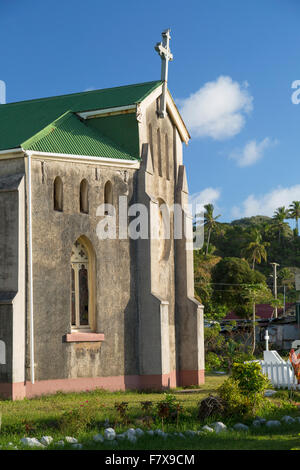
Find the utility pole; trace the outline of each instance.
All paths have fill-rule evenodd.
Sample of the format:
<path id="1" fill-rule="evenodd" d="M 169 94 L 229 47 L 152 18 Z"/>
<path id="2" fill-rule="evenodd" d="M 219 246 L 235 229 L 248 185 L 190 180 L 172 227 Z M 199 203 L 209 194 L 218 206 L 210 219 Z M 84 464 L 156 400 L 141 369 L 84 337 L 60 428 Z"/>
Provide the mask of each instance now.
<path id="1" fill-rule="evenodd" d="M 273 287 L 274 298 L 277 299 L 277 266 L 281 266 L 277 263 L 274 262 L 269 264 L 273 265 L 273 278 L 274 282 Z M 278 318 L 277 305 L 275 307 L 275 318 Z"/>

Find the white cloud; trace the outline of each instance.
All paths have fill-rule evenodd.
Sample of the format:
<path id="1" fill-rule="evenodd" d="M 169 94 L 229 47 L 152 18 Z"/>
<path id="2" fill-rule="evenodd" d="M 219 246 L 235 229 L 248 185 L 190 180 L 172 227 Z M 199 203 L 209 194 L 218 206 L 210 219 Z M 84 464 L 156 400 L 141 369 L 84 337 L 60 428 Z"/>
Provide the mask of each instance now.
<path id="1" fill-rule="evenodd" d="M 205 83 L 198 91 L 187 98 L 179 102 L 181 109 L 181 113 L 185 121 L 193 136 L 198 137 L 211 137 L 217 140 L 227 139 L 239 133 L 245 124 L 245 115 L 249 113 L 253 107 L 252 103 L 253 98 L 249 93 L 247 89 L 249 83 L 245 82 L 241 85 L 238 82 L 234 82 L 229 76 L 220 76 L 217 80 Z"/>
<path id="2" fill-rule="evenodd" d="M 251 194 L 244 200 L 240 206 L 234 206 L 231 211 L 232 218 L 248 217 L 256 215 L 261 215 L 272 216 L 277 208 L 283 206 L 287 207 L 295 200 L 300 200 L 300 184 L 285 188 L 280 186 L 263 195 L 257 196 Z"/>
<path id="3" fill-rule="evenodd" d="M 209 187 L 207 188 L 206 188 L 200 192 L 192 194 L 189 197 L 189 202 L 192 206 L 192 212 L 193 214 L 197 213 L 198 214 L 204 211 L 204 205 L 211 203 L 214 204 L 217 202 L 220 197 L 221 193 L 220 189 Z"/>
<path id="4" fill-rule="evenodd" d="M 255 140 L 248 141 L 245 145 L 243 149 L 239 150 L 234 150 L 229 156 L 237 161 L 238 166 L 243 167 L 252 165 L 262 158 L 264 155 L 265 150 L 278 143 L 278 141 L 267 137 L 260 142 L 258 142 Z"/>

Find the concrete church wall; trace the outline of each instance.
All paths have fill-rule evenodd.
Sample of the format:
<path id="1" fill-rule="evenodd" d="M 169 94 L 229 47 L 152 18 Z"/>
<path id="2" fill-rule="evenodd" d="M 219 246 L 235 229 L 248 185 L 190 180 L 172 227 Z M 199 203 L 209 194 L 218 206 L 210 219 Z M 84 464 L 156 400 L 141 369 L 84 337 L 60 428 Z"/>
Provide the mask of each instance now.
<path id="1" fill-rule="evenodd" d="M 36 384 L 29 388 L 29 394 L 34 394 L 43 389 L 43 381 L 58 381 L 51 384 L 44 384 L 45 388 L 59 387 L 61 379 L 78 379 L 88 377 L 120 377 L 120 388 L 122 388 L 123 375 L 137 375 L 137 351 L 136 346 L 137 326 L 135 295 L 134 256 L 130 240 L 99 240 L 96 233 L 97 224 L 102 218 L 96 216 L 97 207 L 104 202 L 104 185 L 107 180 L 112 181 L 113 193 L 113 203 L 118 209 L 118 197 L 127 193 L 131 199 L 133 191 L 133 170 L 127 170 L 127 183 L 124 182 L 124 171 L 99 165 L 90 165 L 83 163 L 73 163 L 48 160 L 44 162 L 33 159 L 32 164 L 33 258 L 33 285 L 35 328 L 35 362 Z M 72 248 L 77 239 L 83 235 L 90 241 L 95 252 L 96 266 L 95 286 L 96 296 L 95 308 L 96 332 L 105 333 L 105 342 L 64 342 L 65 335 L 71 332 L 71 288 L 70 263 Z M 61 176 L 63 183 L 63 212 L 53 211 L 53 184 L 56 176 Z M 89 214 L 80 214 L 79 203 L 79 187 L 84 177 L 89 183 Z M 88 387 L 88 382 L 77 380 L 78 387 Z M 76 381 L 68 383 L 76 388 Z M 26 379 L 29 380 L 29 370 Z"/>

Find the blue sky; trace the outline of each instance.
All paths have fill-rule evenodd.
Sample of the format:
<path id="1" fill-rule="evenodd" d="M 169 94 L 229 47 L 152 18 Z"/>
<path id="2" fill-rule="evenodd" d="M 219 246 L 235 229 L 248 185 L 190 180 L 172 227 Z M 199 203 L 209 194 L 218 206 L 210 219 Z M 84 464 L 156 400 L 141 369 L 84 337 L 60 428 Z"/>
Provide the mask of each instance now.
<path id="1" fill-rule="evenodd" d="M 190 193 L 200 202 L 213 202 L 224 221 L 243 216 L 259 214 L 272 215 L 273 209 L 300 199 L 300 160 L 299 156 L 300 128 L 300 106 L 292 103 L 292 83 L 300 77 L 300 4 L 298 0 L 195 0 L 165 2 L 156 0 L 113 0 L 106 2 L 99 0 L 53 0 L 49 2 L 34 0 L 14 0 L 0 3 L 0 38 L 1 56 L 0 79 L 6 82 L 8 102 L 69 93 L 153 80 L 160 78 L 160 60 L 154 49 L 155 43 L 161 40 L 161 33 L 167 26 L 171 28 L 171 48 L 175 58 L 169 68 L 169 89 L 181 110 L 189 127 L 192 137 L 188 147 L 184 149 L 184 158 L 188 174 Z"/>

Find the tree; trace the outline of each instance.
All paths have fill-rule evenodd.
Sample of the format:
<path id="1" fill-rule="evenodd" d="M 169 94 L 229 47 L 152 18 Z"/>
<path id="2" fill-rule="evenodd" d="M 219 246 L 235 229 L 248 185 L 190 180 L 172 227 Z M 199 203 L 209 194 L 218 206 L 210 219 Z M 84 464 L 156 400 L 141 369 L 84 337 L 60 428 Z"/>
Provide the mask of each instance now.
<path id="1" fill-rule="evenodd" d="M 250 318 L 252 311 L 252 303 L 247 288 L 261 284 L 266 286 L 266 280 L 265 276 L 257 271 L 251 269 L 248 262 L 244 259 L 236 258 L 230 257 L 232 258 L 223 258 L 214 268 L 212 272 L 212 282 L 214 287 L 213 296 L 213 301 L 222 305 L 224 305 L 230 310 L 242 318 Z"/>
<path id="2" fill-rule="evenodd" d="M 253 228 L 250 232 L 249 239 L 246 246 L 243 248 L 242 253 L 248 260 L 252 262 L 252 269 L 255 270 L 255 263 L 260 264 L 262 260 L 267 261 L 267 253 L 266 248 L 271 243 L 262 241 L 262 236 L 260 232 L 257 228 Z"/>
<path id="3" fill-rule="evenodd" d="M 250 286 L 245 286 L 245 301 L 252 304 L 252 354 L 254 354 L 256 345 L 256 335 L 255 331 L 256 323 L 256 304 L 269 302 L 271 294 L 266 284 L 261 283 L 259 284 L 254 284 Z"/>
<path id="4" fill-rule="evenodd" d="M 289 218 L 295 219 L 296 225 L 296 233 L 297 237 L 299 235 L 298 224 L 298 220 L 300 217 L 300 201 L 293 201 L 291 205 L 290 203 L 289 210 Z"/>
<path id="5" fill-rule="evenodd" d="M 274 213 L 273 218 L 273 223 L 271 227 L 273 227 L 278 233 L 278 239 L 279 243 L 281 239 L 281 235 L 284 234 L 284 230 L 286 225 L 288 225 L 285 221 L 289 216 L 289 211 L 283 206 L 277 209 Z"/>
<path id="6" fill-rule="evenodd" d="M 271 296 L 267 303 L 273 308 L 273 311 L 272 316 L 274 315 L 275 309 L 276 308 L 282 308 L 283 306 L 283 300 L 280 296 L 279 298 L 272 297 Z"/>
<path id="7" fill-rule="evenodd" d="M 213 211 L 214 213 L 214 208 L 213 204 L 208 204 L 204 205 L 205 210 L 204 217 L 204 224 L 207 228 L 208 232 L 208 235 L 206 249 L 206 254 L 208 254 L 209 250 L 210 237 L 211 235 L 212 230 L 216 228 L 217 224 L 217 220 L 220 216 L 221 215 L 215 216 L 214 217 Z"/>

